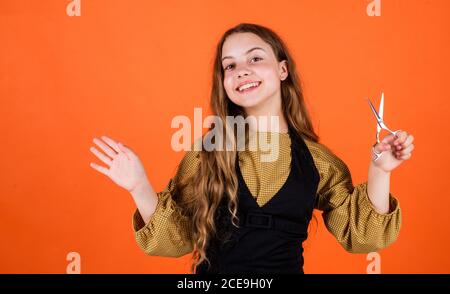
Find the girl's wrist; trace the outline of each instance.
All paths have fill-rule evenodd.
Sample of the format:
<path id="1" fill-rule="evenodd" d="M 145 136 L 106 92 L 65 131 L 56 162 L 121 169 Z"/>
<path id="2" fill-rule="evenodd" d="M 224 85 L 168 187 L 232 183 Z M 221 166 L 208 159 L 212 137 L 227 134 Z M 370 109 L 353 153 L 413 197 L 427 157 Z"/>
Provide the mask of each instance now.
<path id="1" fill-rule="evenodd" d="M 391 174 L 391 171 L 387 171 L 378 166 L 377 165 L 372 159 L 369 166 L 369 171 L 373 171 L 372 172 L 381 176 L 381 175 L 388 176 Z"/>
<path id="2" fill-rule="evenodd" d="M 150 184 L 147 179 L 143 179 L 145 180 L 140 181 L 133 189 L 129 191 L 133 198 L 136 199 L 140 199 L 148 197 L 151 193 L 152 188 L 151 190 Z"/>

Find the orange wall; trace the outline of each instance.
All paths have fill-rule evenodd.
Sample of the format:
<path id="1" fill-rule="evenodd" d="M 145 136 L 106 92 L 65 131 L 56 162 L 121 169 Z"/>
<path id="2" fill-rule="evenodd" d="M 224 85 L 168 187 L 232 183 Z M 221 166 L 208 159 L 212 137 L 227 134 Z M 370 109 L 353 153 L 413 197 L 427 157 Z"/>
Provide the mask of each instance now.
<path id="1" fill-rule="evenodd" d="M 217 41 L 226 29 L 240 22 L 254 22 L 270 27 L 279 33 L 289 46 L 298 64 L 309 108 L 322 141 L 338 154 L 349 166 L 355 183 L 366 181 L 371 146 L 375 133 L 375 121 L 364 97 L 370 97 L 377 105 L 381 91 L 385 92 L 385 119 L 389 127 L 406 130 L 415 136 L 413 157 L 393 172 L 390 191 L 399 199 L 403 212 L 403 223 L 398 242 L 380 252 L 382 273 L 446 273 L 450 271 L 449 244 L 450 221 L 445 210 L 450 207 L 448 182 L 449 98 L 450 0 L 382 0 L 381 17 L 370 17 L 365 13 L 368 0 L 228 1 L 81 1 L 81 17 L 69 17 L 66 13 L 67 0 L 36 1 L 2 0 L 0 4 L 0 118 L 1 126 L 0 213 L 0 273 L 66 273 L 66 255 L 72 251 L 81 253 L 81 273 L 184 273 L 189 269 L 189 257 L 177 259 L 146 256 L 135 244 L 131 224 L 134 204 L 129 194 L 89 166 L 91 160 L 99 163 L 89 151 L 93 138 L 106 134 L 132 147 L 143 160 L 153 186 L 159 191 L 165 186 L 183 155 L 172 150 L 169 142 L 174 130 L 170 128 L 171 119 L 178 114 L 193 117 L 194 107 L 203 107 L 207 111 L 213 53 Z M 307 245 L 305 271 L 311 273 L 365 273 L 368 262 L 364 254 L 351 254 L 344 251 L 322 223 Z"/>

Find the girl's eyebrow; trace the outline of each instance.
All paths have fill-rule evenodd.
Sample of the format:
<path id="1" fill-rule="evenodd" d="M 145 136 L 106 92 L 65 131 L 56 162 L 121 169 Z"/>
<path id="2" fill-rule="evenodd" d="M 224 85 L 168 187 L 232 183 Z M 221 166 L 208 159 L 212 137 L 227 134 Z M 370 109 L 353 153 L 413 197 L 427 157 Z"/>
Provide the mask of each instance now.
<path id="1" fill-rule="evenodd" d="M 259 50 L 257 49 L 264 51 L 265 53 L 265 50 L 263 48 L 259 47 L 254 47 L 250 49 L 244 54 L 249 54 L 251 52 L 255 50 Z M 222 62 L 223 61 L 226 59 L 230 59 L 234 58 L 230 56 L 226 56 L 222 58 Z"/>

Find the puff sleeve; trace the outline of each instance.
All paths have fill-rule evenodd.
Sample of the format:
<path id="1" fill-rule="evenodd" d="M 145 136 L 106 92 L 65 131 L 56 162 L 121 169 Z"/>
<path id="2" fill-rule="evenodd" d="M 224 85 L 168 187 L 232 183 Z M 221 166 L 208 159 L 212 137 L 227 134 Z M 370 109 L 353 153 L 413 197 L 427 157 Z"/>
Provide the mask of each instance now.
<path id="1" fill-rule="evenodd" d="M 368 196 L 367 189 L 367 181 L 353 187 L 351 175 L 346 164 L 327 148 L 319 143 L 308 141 L 307 145 L 313 155 L 314 161 L 320 175 L 320 180 L 316 197 L 316 208 L 322 211 L 322 217 L 327 228 L 336 238 L 346 251 L 354 253 L 366 253 L 380 250 L 392 244 L 398 237 L 401 225 L 401 212 L 398 200 L 391 193 L 389 194 L 390 212 L 383 214 L 378 213 L 374 208 Z"/>
<path id="2" fill-rule="evenodd" d="M 189 151 L 185 155 L 180 164 L 174 178 L 170 179 L 169 183 L 163 191 L 157 193 L 158 197 L 158 201 L 155 211 L 146 224 L 144 222 L 137 208 L 132 216 L 132 225 L 136 241 L 140 248 L 148 255 L 172 257 L 179 257 L 191 253 L 193 249 L 193 245 L 190 232 L 189 223 L 186 218 L 182 217 L 176 208 L 176 204 L 172 197 L 175 187 L 176 177 L 189 178 L 195 173 L 198 166 L 198 152 L 194 151 Z M 192 187 L 189 186 L 185 188 L 183 193 L 192 193 Z"/>

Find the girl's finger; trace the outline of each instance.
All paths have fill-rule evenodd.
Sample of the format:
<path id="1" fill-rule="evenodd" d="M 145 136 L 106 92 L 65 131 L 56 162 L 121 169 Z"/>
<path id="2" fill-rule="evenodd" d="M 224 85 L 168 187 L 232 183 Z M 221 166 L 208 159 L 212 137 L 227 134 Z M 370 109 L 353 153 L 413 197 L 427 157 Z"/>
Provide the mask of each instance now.
<path id="1" fill-rule="evenodd" d="M 91 146 L 90 151 L 95 155 L 103 162 L 107 165 L 110 166 L 112 165 L 112 160 L 108 157 L 99 151 L 94 147 L 92 147 Z"/>
<path id="2" fill-rule="evenodd" d="M 405 142 L 400 145 L 404 148 L 405 148 L 411 144 L 413 142 L 414 138 L 412 135 L 408 135 L 408 136 L 405 141 Z"/>
<path id="3" fill-rule="evenodd" d="M 405 131 L 400 131 L 396 134 L 397 138 L 394 142 L 394 144 L 399 144 L 403 143 L 406 139 L 408 135 L 409 134 Z"/>
<path id="4" fill-rule="evenodd" d="M 124 145 L 121 143 L 120 143 L 122 148 L 130 158 L 136 158 L 138 157 L 134 151 L 133 149 L 128 146 Z"/>
<path id="5" fill-rule="evenodd" d="M 121 151 L 119 147 L 118 146 L 117 142 L 110 138 L 106 136 L 102 136 L 101 138 L 110 146 L 118 153 L 122 152 Z"/>
<path id="6" fill-rule="evenodd" d="M 414 150 L 414 145 L 412 144 L 408 146 L 407 147 L 400 151 L 400 153 L 402 156 L 412 152 L 413 148 Z"/>
<path id="7" fill-rule="evenodd" d="M 100 147 L 106 154 L 112 158 L 115 158 L 117 155 L 109 146 L 100 140 L 96 138 L 94 138 L 93 141 L 96 145 Z"/>
<path id="8" fill-rule="evenodd" d="M 108 174 L 109 170 L 107 168 L 100 166 L 94 163 L 90 163 L 90 166 L 94 169 L 105 175 L 109 177 L 109 172 Z"/>
<path id="9" fill-rule="evenodd" d="M 383 138 L 382 142 L 385 143 L 392 145 L 396 138 L 393 134 L 391 134 L 387 135 L 387 136 Z"/>
<path id="10" fill-rule="evenodd" d="M 401 156 L 400 159 L 405 160 L 409 159 L 410 157 L 411 159 L 412 153 L 407 153 L 409 154 L 403 155 Z"/>
<path id="11" fill-rule="evenodd" d="M 117 143 L 119 147 L 123 152 L 128 153 L 133 153 L 130 148 L 124 145 L 120 142 Z"/>
<path id="12" fill-rule="evenodd" d="M 120 149 L 128 159 L 132 159 L 131 158 L 133 154 L 130 149 L 123 145 L 122 143 L 118 142 L 118 146 Z"/>
<path id="13" fill-rule="evenodd" d="M 391 146 L 387 143 L 379 142 L 381 143 L 377 143 L 374 147 L 374 151 L 377 153 L 381 153 L 387 150 L 390 150 L 391 148 Z"/>

